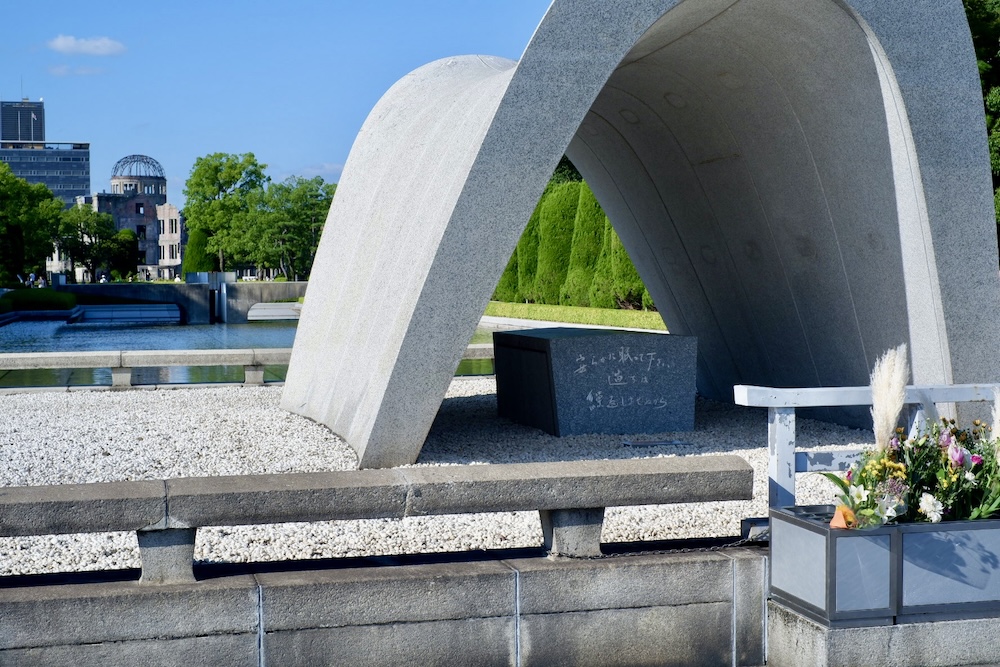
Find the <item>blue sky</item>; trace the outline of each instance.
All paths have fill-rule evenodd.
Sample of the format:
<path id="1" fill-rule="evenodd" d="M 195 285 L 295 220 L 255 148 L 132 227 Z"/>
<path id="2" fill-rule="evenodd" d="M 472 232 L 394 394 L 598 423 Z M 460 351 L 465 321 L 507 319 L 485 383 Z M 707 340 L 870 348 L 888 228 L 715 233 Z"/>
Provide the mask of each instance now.
<path id="1" fill-rule="evenodd" d="M 0 100 L 9 101 L 23 97 L 45 100 L 46 140 L 91 142 L 91 190 L 107 191 L 114 162 L 130 154 L 145 154 L 161 162 L 167 175 L 169 200 L 181 206 L 183 185 L 196 158 L 214 152 L 237 153 L 253 152 L 275 182 L 296 174 L 336 182 L 360 126 L 381 95 L 402 76 L 428 62 L 452 55 L 483 54 L 518 59 L 551 0 L 382 0 L 375 2 L 336 0 L 174 0 L 145 3 L 104 0 L 36 0 L 32 2 L 5 2 L 0 27 Z"/>

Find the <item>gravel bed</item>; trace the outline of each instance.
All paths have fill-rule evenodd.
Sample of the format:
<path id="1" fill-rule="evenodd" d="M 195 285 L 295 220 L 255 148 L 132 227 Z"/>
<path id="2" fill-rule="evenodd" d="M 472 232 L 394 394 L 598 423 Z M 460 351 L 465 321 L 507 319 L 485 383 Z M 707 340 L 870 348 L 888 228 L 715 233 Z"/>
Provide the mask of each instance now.
<path id="1" fill-rule="evenodd" d="M 220 475 L 302 472 L 356 469 L 354 450 L 324 427 L 279 408 L 280 386 L 163 389 L 159 390 L 44 392 L 0 395 L 0 487 Z M 766 411 L 697 399 L 695 431 L 625 436 L 589 435 L 559 438 L 497 418 L 494 378 L 455 378 L 416 465 L 441 465 L 738 454 L 754 467 L 754 499 L 749 501 L 608 508 L 602 540 L 608 542 L 738 535 L 741 518 L 766 516 L 767 505 Z M 205 528 L 198 531 L 196 559 L 214 562 L 241 562 L 538 546 L 542 541 L 537 511 L 483 514 Z M 0 575 L 140 567 L 135 533 L 0 538 Z M 871 433 L 798 418 L 797 442 L 800 449 L 856 449 L 871 442 Z M 830 502 L 834 487 L 817 474 L 798 475 L 797 490 L 799 504 Z"/>

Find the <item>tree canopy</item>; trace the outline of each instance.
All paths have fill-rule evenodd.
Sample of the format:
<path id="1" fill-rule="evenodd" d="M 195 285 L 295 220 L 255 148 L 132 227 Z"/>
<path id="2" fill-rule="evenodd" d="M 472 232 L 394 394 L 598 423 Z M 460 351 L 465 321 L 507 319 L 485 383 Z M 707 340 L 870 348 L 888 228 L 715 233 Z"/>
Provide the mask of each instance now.
<path id="1" fill-rule="evenodd" d="M 19 274 L 23 279 L 33 272 L 41 273 L 44 269 L 46 257 L 51 254 L 58 230 L 60 217 L 64 205 L 44 184 L 30 184 L 24 179 L 16 177 L 6 163 L 0 162 L 0 286 L 18 281 Z"/>
<path id="2" fill-rule="evenodd" d="M 266 190 L 262 189 L 251 193 L 249 211 L 242 221 L 240 255 L 259 269 L 267 267 L 279 269 L 284 277 L 291 280 L 306 279 L 310 272 L 322 230 L 337 185 L 325 183 L 321 177 L 311 178 L 291 177 L 281 183 L 271 184 Z"/>
<path id="3" fill-rule="evenodd" d="M 207 237 L 206 248 L 208 253 L 217 254 L 219 270 L 225 270 L 227 258 L 231 260 L 239 256 L 244 244 L 240 231 L 250 210 L 250 202 L 256 194 L 263 189 L 270 179 L 265 173 L 266 165 L 258 162 L 253 153 L 237 154 L 213 153 L 196 159 L 190 175 L 185 184 L 184 195 L 187 202 L 184 212 L 189 232 L 199 231 Z"/>
<path id="4" fill-rule="evenodd" d="M 253 266 L 259 269 L 278 269 L 286 279 L 306 279 L 309 275 L 329 208 L 337 185 L 324 182 L 321 177 L 306 178 L 294 176 L 275 184 L 265 172 L 266 165 L 259 163 L 251 152 L 241 155 L 215 153 L 196 160 L 185 188 L 187 203 L 184 213 L 189 233 L 182 271 L 226 270 L 230 266 Z"/>
<path id="5" fill-rule="evenodd" d="M 98 268 L 108 265 L 113 259 L 121 261 L 121 249 L 115 240 L 116 229 L 113 217 L 106 213 L 99 213 L 89 206 L 75 206 L 62 212 L 56 243 L 64 257 L 70 262 L 71 267 L 80 264 L 87 270 L 90 283 L 97 280 Z M 130 255 L 131 269 L 127 272 L 134 272 L 136 252 L 132 251 Z"/>

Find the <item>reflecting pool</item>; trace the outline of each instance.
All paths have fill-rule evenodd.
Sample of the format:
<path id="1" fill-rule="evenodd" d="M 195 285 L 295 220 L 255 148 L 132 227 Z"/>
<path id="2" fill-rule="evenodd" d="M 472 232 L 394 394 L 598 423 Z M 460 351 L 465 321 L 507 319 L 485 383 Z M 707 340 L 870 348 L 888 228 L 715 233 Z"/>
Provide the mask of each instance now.
<path id="1" fill-rule="evenodd" d="M 22 321 L 0 326 L 0 353 L 125 350 L 292 348 L 298 321 L 268 321 L 243 324 L 183 325 L 142 325 L 119 323 L 85 323 L 71 324 L 49 321 Z M 111 385 L 111 369 L 52 369 L 0 371 L 0 388 L 21 387 Z M 174 367 L 138 368 L 133 370 L 133 384 L 207 383 L 214 382 L 243 382 L 244 368 L 240 366 L 212 366 L 208 367 Z M 492 360 L 463 360 L 456 371 L 457 375 L 479 375 L 493 373 Z M 265 366 L 265 382 L 284 381 L 287 366 Z"/>
<path id="2" fill-rule="evenodd" d="M 182 325 L 145 325 L 106 323 L 88 323 L 68 324 L 61 322 L 20 321 L 0 327 L 0 352 L 36 352 L 102 350 L 236 349 L 251 348 L 291 348 L 294 341 L 297 321 L 260 322 L 244 324 Z"/>
<path id="3" fill-rule="evenodd" d="M 88 323 L 68 324 L 61 322 L 20 321 L 0 327 L 0 352 L 45 352 L 68 351 L 204 349 L 288 348 L 293 346 L 297 321 L 262 322 L 243 324 L 187 325 L 141 325 L 121 323 Z M 0 371 L 0 388 L 21 387 L 111 385 L 111 369 L 97 368 L 93 369 L 49 369 Z M 133 385 L 151 384 L 231 382 L 243 382 L 244 368 L 240 366 L 211 366 L 207 367 L 160 367 L 133 369 Z M 288 366 L 265 366 L 265 381 L 283 381 Z"/>

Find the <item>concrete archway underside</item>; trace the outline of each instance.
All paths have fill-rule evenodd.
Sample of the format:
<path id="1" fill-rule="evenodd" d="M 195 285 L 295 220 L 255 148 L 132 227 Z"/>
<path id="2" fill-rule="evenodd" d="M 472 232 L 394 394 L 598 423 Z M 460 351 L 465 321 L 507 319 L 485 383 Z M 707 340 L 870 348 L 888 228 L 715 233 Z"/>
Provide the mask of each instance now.
<path id="1" fill-rule="evenodd" d="M 460 356 L 559 157 L 566 152 L 589 183 L 619 234 L 671 332 L 699 337 L 698 392 L 731 401 L 733 384 L 824 386 L 864 384 L 876 356 L 903 341 L 910 344 L 914 380 L 923 384 L 1000 380 L 997 355 L 1000 284 L 989 165 L 975 56 L 961 0 L 890 3 L 872 0 L 554 0 L 519 62 L 476 56 L 441 60 L 414 71 L 389 90 L 365 122 L 347 163 L 314 264 L 281 405 L 330 426 L 357 450 L 363 468 L 415 462 Z"/>

